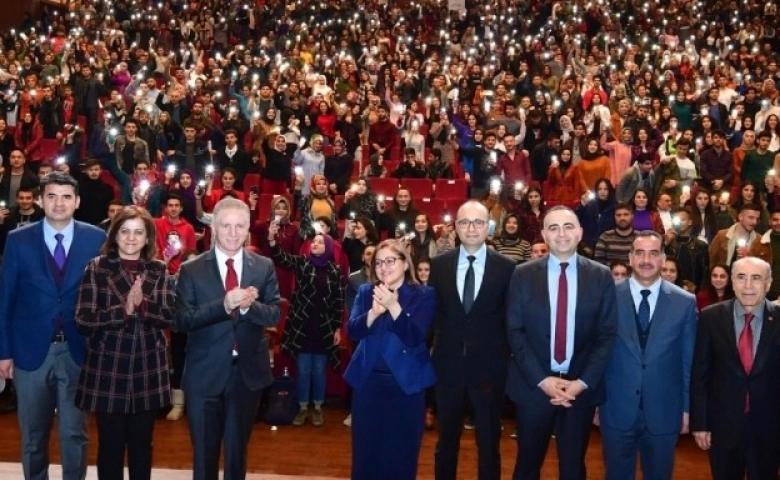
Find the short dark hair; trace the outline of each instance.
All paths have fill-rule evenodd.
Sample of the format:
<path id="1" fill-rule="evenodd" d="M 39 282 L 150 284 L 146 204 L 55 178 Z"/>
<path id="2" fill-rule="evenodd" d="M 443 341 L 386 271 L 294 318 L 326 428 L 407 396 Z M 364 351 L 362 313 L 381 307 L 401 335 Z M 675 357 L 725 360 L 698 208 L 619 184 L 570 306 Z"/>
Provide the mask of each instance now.
<path id="1" fill-rule="evenodd" d="M 615 211 L 616 212 L 619 210 L 627 210 L 631 212 L 633 215 L 634 209 L 631 204 L 624 202 L 620 202 L 616 204 L 614 212 Z"/>
<path id="2" fill-rule="evenodd" d="M 763 208 L 761 206 L 755 203 L 746 203 L 739 206 L 738 207 L 738 213 L 742 213 L 743 211 L 748 210 L 760 212 Z"/>
<path id="3" fill-rule="evenodd" d="M 772 138 L 772 133 L 768 130 L 764 129 L 766 130 L 763 130 L 757 134 L 757 139 L 766 138 Z"/>
<path id="4" fill-rule="evenodd" d="M 644 230 L 635 232 L 635 236 L 633 242 L 632 240 L 630 251 L 633 252 L 636 240 L 643 238 L 653 238 L 659 241 L 661 246 L 661 253 L 663 253 L 664 245 L 664 240 L 662 236 L 658 232 L 651 230 Z"/>
<path id="5" fill-rule="evenodd" d="M 79 194 L 79 188 L 78 181 L 70 175 L 55 170 L 45 175 L 40 181 L 39 190 L 43 196 L 48 185 L 55 185 L 72 186 L 77 197 Z"/>
<path id="6" fill-rule="evenodd" d="M 102 167 L 100 160 L 93 158 L 89 158 L 85 163 L 85 167 L 86 169 L 90 168 L 94 166 L 98 166 Z"/>
<path id="7" fill-rule="evenodd" d="M 133 118 L 129 118 L 124 122 L 124 126 L 127 126 L 128 124 L 132 124 L 136 126 L 138 129 L 138 122 Z"/>

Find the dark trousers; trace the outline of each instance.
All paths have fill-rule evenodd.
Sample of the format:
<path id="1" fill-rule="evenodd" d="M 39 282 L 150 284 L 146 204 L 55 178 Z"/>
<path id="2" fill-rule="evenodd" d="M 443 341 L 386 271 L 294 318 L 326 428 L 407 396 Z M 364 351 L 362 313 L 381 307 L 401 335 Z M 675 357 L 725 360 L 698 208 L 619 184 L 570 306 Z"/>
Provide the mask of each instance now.
<path id="1" fill-rule="evenodd" d="M 439 384 L 435 385 L 437 415 L 439 430 L 439 437 L 435 451 L 435 480 L 455 480 L 457 476 L 457 468 L 463 422 L 467 399 L 472 404 L 478 455 L 478 480 L 499 480 L 501 473 L 500 442 L 501 428 L 501 411 L 504 400 L 504 388 L 496 385 L 471 385 L 464 382 L 456 384 Z"/>
<path id="2" fill-rule="evenodd" d="M 513 480 L 539 480 L 541 471 L 552 434 L 555 432 L 559 464 L 559 479 L 564 480 L 586 480 L 585 454 L 587 450 L 595 408 L 581 399 L 575 400 L 570 408 L 550 404 L 550 398 L 537 387 L 524 402 L 516 404 L 518 427 L 518 450 Z"/>
<path id="3" fill-rule="evenodd" d="M 415 480 L 417 476 L 418 457 L 424 428 L 424 391 L 409 395 L 404 392 L 391 374 L 372 373 L 361 388 L 354 391 L 352 406 L 352 438 L 353 460 L 351 478 L 355 480 Z"/>
<path id="4" fill-rule="evenodd" d="M 187 334 L 173 331 L 171 331 L 170 336 L 171 362 L 172 367 L 171 382 L 171 388 L 176 389 L 181 389 L 181 382 L 185 361 L 185 357 L 187 338 Z"/>
<path id="5" fill-rule="evenodd" d="M 262 395 L 262 390 L 252 391 L 246 385 L 236 364 L 231 369 L 225 389 L 221 394 L 208 396 L 192 391 L 185 391 L 187 402 L 187 413 L 193 450 L 193 480 L 217 480 L 219 475 L 220 447 L 224 441 L 224 480 L 244 480 L 246 475 L 246 466 L 247 448 Z"/>
<path id="6" fill-rule="evenodd" d="M 606 480 L 623 480 L 636 478 L 636 472 L 637 452 L 640 457 L 643 480 L 671 480 L 673 476 L 674 457 L 676 444 L 679 436 L 677 432 L 664 435 L 653 435 L 647 429 L 644 412 L 639 410 L 634 425 L 628 430 L 624 431 L 611 428 L 601 422 L 604 460 L 606 468 Z"/>
<path id="7" fill-rule="evenodd" d="M 97 464 L 98 476 L 100 480 L 124 480 L 125 451 L 127 453 L 127 462 L 130 480 L 150 480 L 152 467 L 152 443 L 155 420 L 158 412 L 154 410 L 132 414 L 95 413 L 98 435 L 98 445 Z"/>
<path id="8" fill-rule="evenodd" d="M 729 447 L 722 446 L 722 442 L 714 435 L 709 453 L 710 464 L 713 480 L 742 480 L 747 474 L 747 480 L 777 480 L 780 463 L 780 451 L 776 440 L 767 438 L 765 442 L 760 436 L 776 437 L 775 432 L 770 433 L 763 431 L 760 418 L 752 418 L 750 413 L 745 415 L 742 432 L 728 432 L 729 435 L 741 437 L 741 440 Z"/>

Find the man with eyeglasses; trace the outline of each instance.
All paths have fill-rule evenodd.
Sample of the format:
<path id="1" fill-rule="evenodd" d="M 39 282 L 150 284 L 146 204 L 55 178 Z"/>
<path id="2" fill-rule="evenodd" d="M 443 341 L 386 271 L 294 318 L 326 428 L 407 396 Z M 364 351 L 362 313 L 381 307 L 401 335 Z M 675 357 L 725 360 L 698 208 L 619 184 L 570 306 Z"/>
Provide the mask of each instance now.
<path id="1" fill-rule="evenodd" d="M 500 448 L 501 418 L 509 354 L 505 330 L 507 290 L 515 265 L 513 261 L 486 247 L 489 216 L 488 210 L 478 201 L 467 201 L 458 210 L 455 223 L 457 234 L 461 242 L 460 247 L 441 254 L 433 259 L 429 284 L 437 290 L 439 308 L 437 313 L 432 358 L 437 376 L 437 383 L 435 387 L 439 434 L 435 455 L 435 476 L 437 480 L 455 480 L 466 399 L 472 404 L 478 449 L 478 480 L 499 480 L 501 472 Z"/>
<path id="2" fill-rule="evenodd" d="M 558 206 L 549 210 L 545 216 L 542 235 L 550 250 L 549 257 L 524 263 L 516 268 L 510 283 L 507 307 L 507 323 L 508 339 L 513 358 L 510 364 L 506 392 L 516 404 L 518 431 L 518 451 L 513 480 L 539 479 L 551 436 L 555 430 L 561 479 L 586 479 L 585 459 L 595 408 L 605 400 L 603 378 L 615 336 L 617 320 L 615 285 L 608 268 L 577 254 L 577 247 L 582 237 L 582 229 L 574 212 L 566 207 Z"/>

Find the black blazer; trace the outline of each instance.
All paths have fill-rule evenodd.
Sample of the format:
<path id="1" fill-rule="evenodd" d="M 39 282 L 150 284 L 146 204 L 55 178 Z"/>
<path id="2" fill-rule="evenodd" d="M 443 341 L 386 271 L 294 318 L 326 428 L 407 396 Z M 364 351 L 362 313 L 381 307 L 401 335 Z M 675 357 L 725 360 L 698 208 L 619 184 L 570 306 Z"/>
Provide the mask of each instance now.
<path id="1" fill-rule="evenodd" d="M 432 357 L 438 381 L 442 383 L 455 383 L 464 381 L 474 384 L 488 384 L 495 388 L 503 388 L 506 380 L 507 361 L 509 357 L 505 326 L 506 314 L 507 288 L 515 266 L 514 261 L 488 248 L 484 275 L 478 294 L 469 313 L 465 313 L 457 287 L 457 266 L 460 248 L 456 248 L 433 258 L 429 285 L 437 289 L 438 307 L 436 316 Z"/>
<path id="2" fill-rule="evenodd" d="M 738 445 L 743 440 L 736 432 L 742 431 L 746 395 L 749 391 L 751 417 L 759 421 L 749 432 L 759 446 L 777 449 L 780 443 L 780 353 L 780 307 L 767 302 L 764 308 L 764 318 L 760 338 L 751 373 L 746 373 L 739 358 L 733 313 L 735 300 L 731 299 L 707 307 L 700 313 L 691 380 L 690 431 L 712 431 L 712 442 L 726 448 Z"/>
<path id="3" fill-rule="evenodd" d="M 216 395 L 223 391 L 230 374 L 233 345 L 237 344 L 240 372 L 247 387 L 251 390 L 258 390 L 272 383 L 268 342 L 265 336 L 265 328 L 276 325 L 280 319 L 280 298 L 274 266 L 269 259 L 246 251 L 243 252 L 243 264 L 240 285 L 242 289 L 255 285 L 260 295 L 246 314 L 240 314 L 235 321 L 223 306 L 225 291 L 213 249 L 181 265 L 176 290 L 176 309 L 174 324 L 176 330 L 188 333 L 187 354 L 182 385 L 184 391 L 204 395 Z"/>
<path id="4" fill-rule="evenodd" d="M 551 337 L 550 307 L 548 283 L 548 259 L 540 259 L 519 265 L 515 271 L 510 284 L 507 308 L 507 322 L 509 341 L 513 360 L 510 365 L 507 387 L 507 394 L 518 403 L 534 397 L 530 395 L 544 378 L 550 375 L 551 367 L 550 347 Z M 584 257 L 577 256 L 578 280 L 577 303 L 575 318 L 574 348 L 568 374 L 570 378 L 583 380 L 589 387 L 578 397 L 595 405 L 602 404 L 605 398 L 603 378 L 617 329 L 617 314 L 615 285 L 608 268 Z"/>

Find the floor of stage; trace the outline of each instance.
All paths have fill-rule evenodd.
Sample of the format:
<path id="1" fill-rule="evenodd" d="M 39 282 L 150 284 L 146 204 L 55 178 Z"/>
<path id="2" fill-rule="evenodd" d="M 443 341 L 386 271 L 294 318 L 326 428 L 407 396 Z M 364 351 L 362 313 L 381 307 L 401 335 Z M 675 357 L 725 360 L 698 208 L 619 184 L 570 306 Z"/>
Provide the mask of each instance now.
<path id="1" fill-rule="evenodd" d="M 307 425 L 300 427 L 279 427 L 275 430 L 262 423 L 257 423 L 250 444 L 248 470 L 252 473 L 247 480 L 277 480 L 350 478 L 350 429 L 341 424 L 347 412 L 342 409 L 326 408 L 326 425 L 320 429 Z M 174 422 L 161 419 L 156 424 L 154 450 L 155 480 L 183 480 L 191 478 L 191 450 L 186 419 Z M 19 429 L 16 414 L 0 415 L 0 463 L 0 480 L 21 480 Z M 685 435 L 680 441 L 677 451 L 675 479 L 702 480 L 710 478 L 706 453 L 697 449 L 690 435 Z M 476 449 L 473 431 L 463 431 L 458 479 L 473 480 L 476 476 Z M 600 436 L 594 427 L 587 458 L 588 478 L 599 479 L 604 478 Z M 437 435 L 435 431 L 425 432 L 420 458 L 419 479 L 433 479 L 433 453 Z M 510 420 L 506 420 L 507 428 L 502 435 L 501 446 L 503 479 L 510 479 L 516 453 L 516 443 L 509 435 Z M 542 477 L 543 480 L 557 479 L 555 445 L 552 441 Z M 90 465 L 94 465 L 96 452 L 96 433 L 93 420 L 90 424 Z M 56 425 L 52 445 L 52 464 L 58 463 L 59 456 L 56 447 Z M 53 466 L 51 480 L 60 480 L 58 468 Z M 97 479 L 93 468 L 88 479 Z"/>

